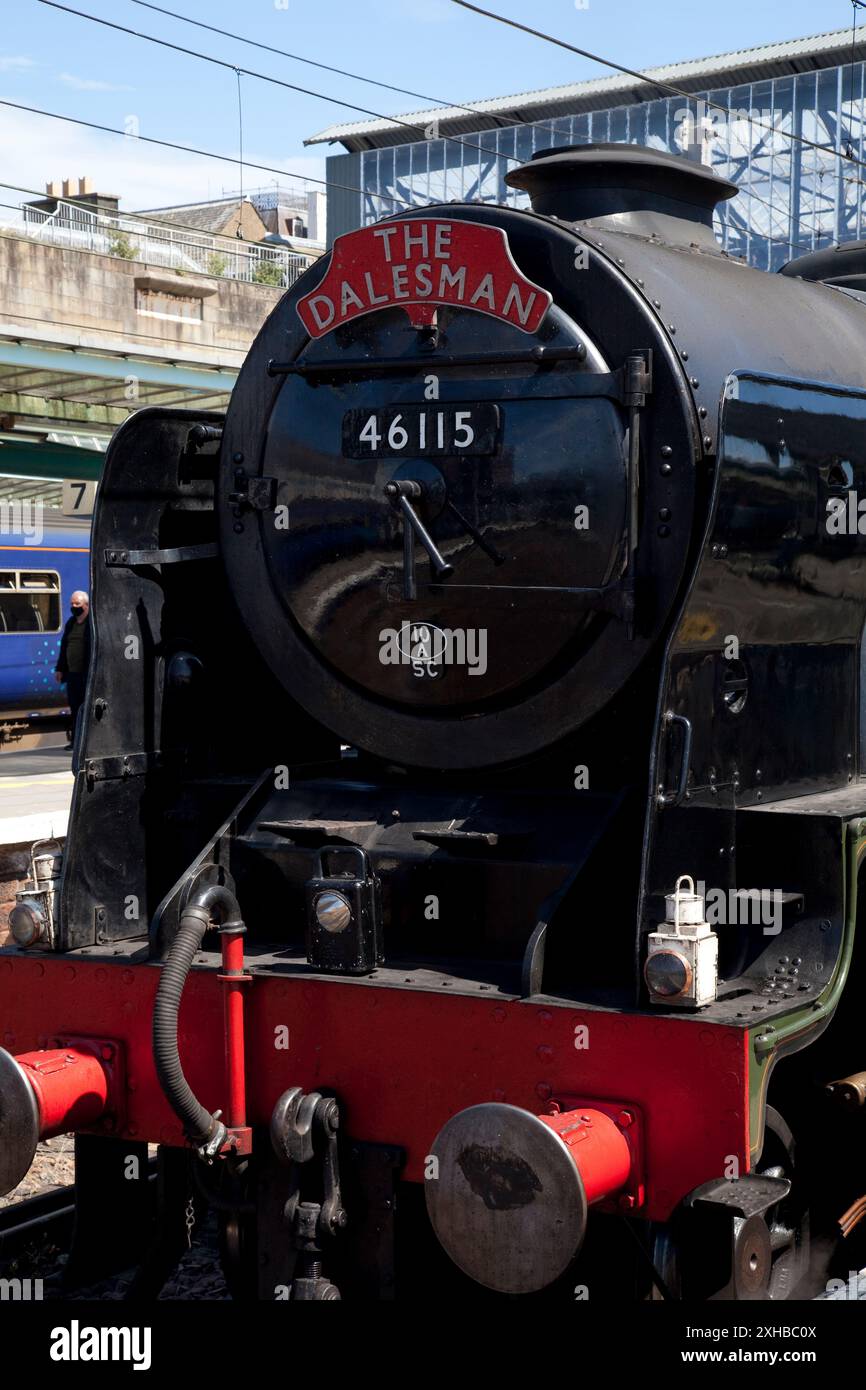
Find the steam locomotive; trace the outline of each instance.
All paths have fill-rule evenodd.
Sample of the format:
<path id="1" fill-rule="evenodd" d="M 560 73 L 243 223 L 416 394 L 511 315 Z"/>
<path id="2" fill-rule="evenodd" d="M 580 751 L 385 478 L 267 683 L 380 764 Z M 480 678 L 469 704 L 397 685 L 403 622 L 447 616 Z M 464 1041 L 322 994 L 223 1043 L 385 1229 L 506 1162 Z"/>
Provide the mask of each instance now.
<path id="1" fill-rule="evenodd" d="M 280 301 L 248 354 L 225 418 L 146 408 L 120 428 L 107 457 L 92 538 L 93 655 L 62 881 L 20 899 L 0 962 L 0 1189 L 15 1187 L 46 1134 L 76 1132 L 78 1223 L 73 1261 L 139 1259 L 138 1294 L 153 1294 L 185 1241 L 185 1214 L 217 1209 L 226 1274 L 237 1297 L 293 1300 L 455 1298 L 762 1300 L 814 1297 L 858 1256 L 864 1198 L 861 869 L 866 846 L 861 647 L 866 609 L 866 290 L 861 246 L 759 273 L 719 250 L 712 210 L 737 190 L 699 163 L 630 145 L 549 149 L 507 176 L 533 208 L 459 204 L 411 209 L 344 237 Z M 122 1180 L 132 1154 L 147 1168 L 147 1142 L 159 1144 L 157 1185 Z"/>

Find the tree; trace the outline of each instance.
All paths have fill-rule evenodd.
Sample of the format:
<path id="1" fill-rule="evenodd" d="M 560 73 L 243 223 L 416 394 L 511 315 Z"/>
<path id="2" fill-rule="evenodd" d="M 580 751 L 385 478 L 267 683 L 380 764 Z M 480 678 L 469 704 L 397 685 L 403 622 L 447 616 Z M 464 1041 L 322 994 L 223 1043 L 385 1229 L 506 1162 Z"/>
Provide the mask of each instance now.
<path id="1" fill-rule="evenodd" d="M 139 254 L 138 250 L 132 246 L 128 234 L 122 231 L 114 231 L 109 236 L 109 254 L 127 260 L 137 259 Z"/>
<path id="2" fill-rule="evenodd" d="M 275 286 L 282 286 L 284 273 L 283 267 L 274 261 L 260 260 L 253 273 L 253 281 L 260 284 Z"/>

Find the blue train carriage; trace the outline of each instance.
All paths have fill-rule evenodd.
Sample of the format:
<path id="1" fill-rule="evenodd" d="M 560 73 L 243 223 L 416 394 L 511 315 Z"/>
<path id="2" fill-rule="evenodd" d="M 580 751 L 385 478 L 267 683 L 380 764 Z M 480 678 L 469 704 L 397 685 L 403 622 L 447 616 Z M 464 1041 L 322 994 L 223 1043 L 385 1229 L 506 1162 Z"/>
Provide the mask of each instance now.
<path id="1" fill-rule="evenodd" d="M 0 538 L 0 743 L 20 735 L 26 730 L 63 728 L 69 711 L 64 687 L 57 684 L 54 671 L 64 624 L 69 615 L 69 601 L 74 590 L 89 590 L 90 520 L 61 517 L 45 520 L 38 539 L 12 533 Z"/>

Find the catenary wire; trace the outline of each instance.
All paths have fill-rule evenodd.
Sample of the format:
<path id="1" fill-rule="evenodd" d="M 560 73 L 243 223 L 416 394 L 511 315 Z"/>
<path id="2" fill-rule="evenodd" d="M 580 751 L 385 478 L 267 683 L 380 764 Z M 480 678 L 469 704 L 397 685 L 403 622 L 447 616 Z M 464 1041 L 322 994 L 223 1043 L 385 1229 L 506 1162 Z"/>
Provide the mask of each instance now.
<path id="1" fill-rule="evenodd" d="M 467 0 L 451 0 L 457 5 L 467 10 L 557 46 L 594 62 L 691 102 L 702 101 L 707 107 L 720 111 L 729 116 L 737 114 L 733 109 L 698 93 L 687 91 L 661 79 L 654 78 L 579 47 L 513 19 L 485 9 Z M 851 162 L 866 168 L 866 160 L 853 156 L 849 156 L 827 144 L 812 140 L 805 136 L 791 132 L 783 134 L 785 138 L 839 158 L 850 158 Z M 777 127 L 750 117 L 750 123 L 776 134 L 780 133 Z M 52 0 L 42 0 L 43 4 Z"/>
<path id="2" fill-rule="evenodd" d="M 347 70 L 333 67 L 232 32 L 151 3 L 147 0 L 132 0 L 138 5 L 231 39 L 258 48 L 347 77 L 430 102 L 434 105 L 463 111 L 490 119 L 495 119 L 495 113 L 467 105 L 397 87 Z M 654 86 L 665 89 L 690 101 L 701 99 L 699 93 L 689 93 L 664 82 L 658 81 L 601 57 L 562 42 L 563 46 L 602 65 L 610 67 L 625 74 L 639 78 Z M 833 155 L 842 154 L 828 145 L 812 141 L 793 132 L 780 132 L 777 127 L 764 124 L 764 128 L 794 142 L 799 142 Z M 473 5 L 464 5 L 478 13 L 507 22 L 504 18 Z M 715 102 L 705 103 L 729 115 L 737 115 L 734 109 Z M 521 25 L 528 32 L 558 44 L 559 40 Z M 866 8 L 865 0 L 851 0 L 858 8 Z M 498 128 L 503 129 L 514 129 L 522 123 L 516 122 Z M 378 117 L 389 121 L 396 120 L 392 117 Z M 861 161 L 865 168 L 866 161 Z"/>
<path id="3" fill-rule="evenodd" d="M 237 66 L 225 60 L 201 53 L 153 36 L 144 34 L 62 4 L 55 0 L 38 0 L 43 4 L 136 37 L 168 47 L 185 54 L 230 69 L 239 75 L 246 75 L 326 100 L 411 129 L 421 134 L 425 133 L 424 127 L 344 102 L 339 99 L 285 82 L 280 79 Z M 635 71 L 593 54 L 526 26 L 469 3 L 465 0 L 453 0 L 457 4 L 481 15 L 515 27 L 532 35 L 569 49 L 592 60 L 670 91 L 691 101 L 696 100 L 696 96 L 665 82 L 656 82 Z M 840 152 L 825 144 L 820 144 L 793 133 L 779 132 L 778 128 L 755 120 L 750 115 L 749 122 L 777 134 L 782 134 L 785 139 L 795 140 L 834 156 L 843 157 Z M 444 141 L 477 150 L 487 156 L 506 160 L 510 163 L 518 163 L 513 157 L 455 137 L 441 136 Z M 757 233 L 765 239 L 806 250 L 805 244 L 789 238 Z M 408 203 L 385 194 L 374 194 L 378 198 L 405 207 L 425 205 Z M 706 99 L 705 104 L 728 114 L 734 114 L 730 108 Z M 750 194 L 754 200 L 773 210 L 765 201 L 755 194 Z M 353 189 L 364 196 L 369 194 L 369 190 Z M 147 8 L 161 11 L 161 7 L 146 4 Z M 866 188 L 866 181 L 856 180 L 858 185 Z M 866 161 L 854 159 L 853 162 L 866 166 Z M 135 0 L 136 3 L 145 4 L 147 0 Z M 214 28 L 214 26 L 201 25 L 206 28 Z M 264 166 L 249 165 L 260 169 Z M 748 195 L 744 189 L 744 197 Z M 215 30 L 222 33 L 227 31 Z"/>
<path id="4" fill-rule="evenodd" d="M 142 142 L 234 165 L 238 164 L 236 156 L 209 151 L 167 140 L 139 134 L 132 136 L 128 132 L 110 126 L 0 98 L 0 105 L 25 112 Z M 295 173 L 291 171 L 246 160 L 246 168 L 278 175 L 282 177 L 339 189 L 368 196 L 370 190 L 328 179 Z M 423 206 L 384 194 L 375 194 L 378 198 L 401 207 Z"/>
<path id="5" fill-rule="evenodd" d="M 305 88 L 297 88 L 290 83 L 284 83 L 281 79 L 248 70 L 244 68 L 238 68 L 224 60 L 212 57 L 207 54 L 199 53 L 195 50 L 181 47 L 180 51 L 190 56 L 200 58 L 208 63 L 214 63 L 226 67 L 233 67 L 237 75 L 243 74 L 257 78 L 265 82 L 274 82 L 282 86 L 288 86 L 293 90 L 298 90 L 306 95 L 320 96 L 322 100 L 334 101 L 341 106 L 349 106 L 355 110 L 364 111 L 364 114 L 372 115 L 379 120 L 392 121 L 399 125 L 404 125 L 408 128 L 419 133 L 425 133 L 423 126 L 416 125 L 401 120 L 397 117 L 387 117 L 376 111 L 368 111 L 363 107 L 354 107 L 349 103 L 327 96 L 322 93 L 311 92 Z M 45 4 L 57 10 L 63 10 L 80 18 L 89 19 L 97 24 L 104 24 L 109 28 L 118 29 L 122 32 L 127 33 L 135 38 L 146 39 L 153 43 L 164 44 L 177 50 L 177 44 L 168 43 L 168 40 L 155 38 L 151 35 L 137 32 L 132 29 L 126 29 L 124 25 L 118 25 L 94 15 L 87 14 L 83 11 L 58 3 L 58 0 L 39 0 L 39 4 Z M 762 125 L 762 128 L 768 129 L 776 135 L 783 133 L 783 139 L 797 140 L 829 154 L 839 154 L 829 147 L 807 139 L 803 136 L 799 136 L 792 132 L 779 132 L 777 126 L 771 125 L 767 127 L 766 122 L 751 121 L 753 117 L 749 117 L 749 124 Z M 275 53 L 280 53 L 285 57 L 296 58 L 295 54 L 290 54 L 278 49 L 271 49 L 270 44 L 260 44 L 253 40 L 247 40 L 238 35 L 234 35 L 214 25 L 201 24 L 195 19 L 189 19 L 190 24 L 195 24 L 203 28 L 236 40 L 241 43 L 251 42 L 257 47 L 263 47 Z M 516 164 L 517 160 L 505 153 L 494 150 L 489 150 L 484 147 L 462 139 L 458 139 L 453 136 L 441 136 L 441 139 L 446 140 L 450 143 L 479 150 L 483 154 L 509 161 L 510 164 Z M 785 236 L 773 236 L 770 231 L 763 235 L 759 233 L 755 235 L 763 236 L 763 239 L 778 243 L 778 245 L 791 246 L 801 250 L 811 249 L 804 243 Z M 643 76 L 627 68 L 622 67 L 618 64 L 610 63 L 606 58 L 602 58 L 581 49 L 574 49 L 580 56 L 592 58 L 597 63 L 601 63 L 632 76 Z M 173 18 L 184 19 L 183 15 L 174 14 L 171 10 L 165 10 L 160 6 L 155 6 L 147 0 L 133 0 L 134 3 L 159 13 L 169 15 Z M 675 88 L 668 83 L 653 83 L 653 85 L 663 86 L 678 96 L 683 96 L 690 100 L 695 100 L 694 92 L 690 95 L 679 88 Z M 750 190 L 742 190 L 742 196 L 750 196 L 757 202 L 768 208 L 772 214 L 775 209 L 770 204 Z M 510 22 L 491 12 L 483 10 L 479 7 L 466 4 L 465 8 L 495 19 L 503 19 L 503 22 Z M 544 38 L 553 43 L 559 43 L 560 41 L 533 29 L 529 29 L 524 25 L 517 25 L 517 27 L 538 36 L 538 38 Z M 727 107 L 713 101 L 705 101 L 708 105 L 732 115 L 731 107 Z M 441 100 L 434 97 L 424 97 L 424 100 L 439 100 L 439 104 L 445 105 Z M 475 114 L 481 114 L 469 107 L 459 107 L 463 110 L 471 111 Z M 352 76 L 357 75 L 340 70 L 343 76 Z M 866 182 L 858 179 L 859 185 L 866 189 Z M 418 96 L 418 93 L 405 93 L 405 95 Z M 454 0 L 458 4 L 463 4 L 463 0 Z M 866 165 L 866 161 L 855 161 L 861 164 Z M 571 47 L 571 44 L 563 44 L 564 47 Z M 364 77 L 363 81 L 374 81 Z M 402 206 L 414 206 L 406 203 Z M 723 217 L 723 225 L 727 225 Z M 389 83 L 381 83 L 385 86 Z M 398 88 L 392 90 L 403 90 Z"/>
<path id="6" fill-rule="evenodd" d="M 356 81 L 437 105 L 463 111 L 475 115 L 486 117 L 492 114 L 459 102 L 453 102 L 404 88 L 308 58 L 227 30 L 152 3 L 148 0 L 132 0 L 135 4 L 180 21 L 261 50 Z"/>
<path id="7" fill-rule="evenodd" d="M 381 113 L 334 96 L 301 86 L 273 76 L 239 66 L 227 60 L 203 53 L 155 36 L 144 33 L 60 3 L 56 0 L 39 0 L 39 3 L 122 33 L 249 77 L 336 105 L 390 123 L 399 125 L 423 137 L 426 133 L 426 128 L 415 123 Z M 454 136 L 440 136 L 441 139 L 465 149 L 470 149 L 493 159 L 514 160 L 506 154 Z"/>

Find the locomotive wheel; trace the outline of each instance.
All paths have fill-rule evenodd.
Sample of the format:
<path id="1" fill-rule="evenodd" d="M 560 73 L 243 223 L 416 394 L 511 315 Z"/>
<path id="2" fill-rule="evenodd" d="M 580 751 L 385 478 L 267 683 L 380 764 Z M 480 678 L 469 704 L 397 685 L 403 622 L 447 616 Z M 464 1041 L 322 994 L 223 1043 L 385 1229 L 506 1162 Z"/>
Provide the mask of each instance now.
<path id="1" fill-rule="evenodd" d="M 766 1211 L 762 1217 L 751 1216 L 742 1223 L 733 1242 L 731 1280 L 748 1297 L 771 1301 L 783 1301 L 802 1296 L 799 1291 L 809 1267 L 809 1213 L 798 1190 L 794 1137 L 789 1126 L 774 1107 L 766 1106 L 764 1144 L 754 1170 L 761 1177 L 789 1179 L 792 1187 L 788 1195 Z M 691 1234 L 688 1213 L 681 1211 L 669 1222 L 655 1226 L 650 1232 L 649 1253 L 654 1269 L 671 1299 L 689 1301 L 694 1295 L 690 1287 L 688 1246 Z M 656 1281 L 645 1295 L 649 1301 L 663 1301 L 666 1297 Z"/>
<path id="2" fill-rule="evenodd" d="M 772 1265 L 768 1282 L 768 1298 L 778 1301 L 798 1297 L 798 1288 L 809 1267 L 809 1214 L 798 1191 L 795 1144 L 792 1132 L 782 1116 L 772 1106 L 766 1106 L 764 1142 L 756 1170 L 763 1175 L 785 1177 L 792 1182 L 791 1194 L 767 1213 L 766 1222 L 770 1235 Z"/>
<path id="3" fill-rule="evenodd" d="M 256 1279 L 256 1251 L 254 1222 L 250 1217 L 237 1212 L 220 1212 L 218 1218 L 220 1263 L 231 1298 L 235 1301 L 253 1301 L 257 1298 Z"/>

